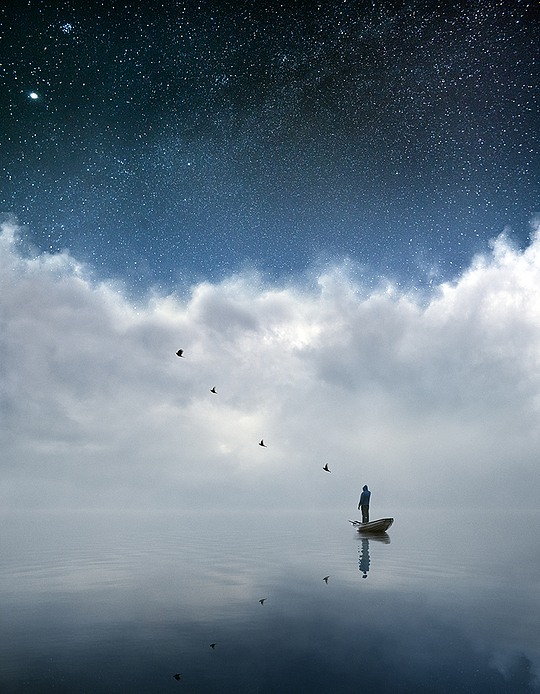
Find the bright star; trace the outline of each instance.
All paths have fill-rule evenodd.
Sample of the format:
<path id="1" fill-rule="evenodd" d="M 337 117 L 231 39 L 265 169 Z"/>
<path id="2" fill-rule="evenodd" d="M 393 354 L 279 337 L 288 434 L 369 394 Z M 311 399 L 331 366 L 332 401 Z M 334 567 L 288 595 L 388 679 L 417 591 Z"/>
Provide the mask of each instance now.
<path id="1" fill-rule="evenodd" d="M 35 100 L 39 99 L 39 95 L 35 92 L 30 92 L 28 96 L 29 96 L 30 99 Z"/>

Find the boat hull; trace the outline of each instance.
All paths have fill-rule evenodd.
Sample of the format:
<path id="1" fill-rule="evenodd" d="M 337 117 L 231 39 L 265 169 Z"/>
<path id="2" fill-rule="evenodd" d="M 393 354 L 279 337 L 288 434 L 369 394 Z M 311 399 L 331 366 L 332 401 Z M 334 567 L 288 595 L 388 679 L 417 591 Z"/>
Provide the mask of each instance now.
<path id="1" fill-rule="evenodd" d="M 382 519 L 378 519 L 370 522 L 364 523 L 357 521 L 349 521 L 361 534 L 367 533 L 374 534 L 386 532 L 391 526 L 395 520 L 392 518 L 384 518 Z"/>

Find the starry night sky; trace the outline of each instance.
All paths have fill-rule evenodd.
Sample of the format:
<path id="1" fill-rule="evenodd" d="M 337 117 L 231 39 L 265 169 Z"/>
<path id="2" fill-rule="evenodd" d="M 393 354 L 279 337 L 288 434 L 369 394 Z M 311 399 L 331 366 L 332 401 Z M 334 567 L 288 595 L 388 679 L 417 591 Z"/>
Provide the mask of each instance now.
<path id="1" fill-rule="evenodd" d="M 454 277 L 489 240 L 506 230 L 519 246 L 527 245 L 531 219 L 540 212 L 538 180 L 538 63 L 540 32 L 536 3 L 523 1 L 439 2 L 361 2 L 353 0 L 265 2 L 243 0 L 150 2 L 9 0 L 0 8 L 1 34 L 0 96 L 1 128 L 0 212 L 25 225 L 25 238 L 38 252 L 68 249 L 104 277 L 120 277 L 135 287 L 173 288 L 193 279 L 217 280 L 240 269 L 252 266 L 274 279 L 298 276 L 317 264 L 347 259 L 367 273 L 419 284 L 428 281 L 436 266 L 439 278 Z"/>

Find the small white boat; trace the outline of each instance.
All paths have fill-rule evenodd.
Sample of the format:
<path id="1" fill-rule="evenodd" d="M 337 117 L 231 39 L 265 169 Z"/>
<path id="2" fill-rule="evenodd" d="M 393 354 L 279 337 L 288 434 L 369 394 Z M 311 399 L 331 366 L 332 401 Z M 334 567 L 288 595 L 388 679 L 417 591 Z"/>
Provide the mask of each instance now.
<path id="1" fill-rule="evenodd" d="M 349 522 L 361 533 L 383 533 L 387 531 L 394 522 L 394 518 L 382 518 L 384 519 L 379 519 L 365 523 L 355 520 L 356 521 L 350 520 Z"/>

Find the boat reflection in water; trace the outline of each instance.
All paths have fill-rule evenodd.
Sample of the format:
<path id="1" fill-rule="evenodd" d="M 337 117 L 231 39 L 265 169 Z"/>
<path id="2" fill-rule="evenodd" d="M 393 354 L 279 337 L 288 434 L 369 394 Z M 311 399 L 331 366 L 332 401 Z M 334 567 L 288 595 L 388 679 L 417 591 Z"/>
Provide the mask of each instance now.
<path id="1" fill-rule="evenodd" d="M 390 536 L 386 533 L 381 533 L 376 535 L 370 534 L 368 538 L 368 535 L 362 536 L 361 532 L 359 533 L 361 541 L 358 546 L 359 560 L 359 570 L 362 574 L 362 578 L 367 578 L 370 567 L 370 562 L 369 545 L 370 541 L 379 542 L 385 544 L 390 544 Z"/>
<path id="2" fill-rule="evenodd" d="M 386 531 L 390 528 L 394 521 L 394 518 L 384 518 L 369 522 L 362 522 L 355 520 L 348 520 L 357 531 L 359 536 L 362 540 L 359 550 L 359 570 L 363 573 L 362 578 L 367 578 L 370 566 L 369 541 L 372 540 L 386 544 L 390 544 L 390 537 Z"/>

